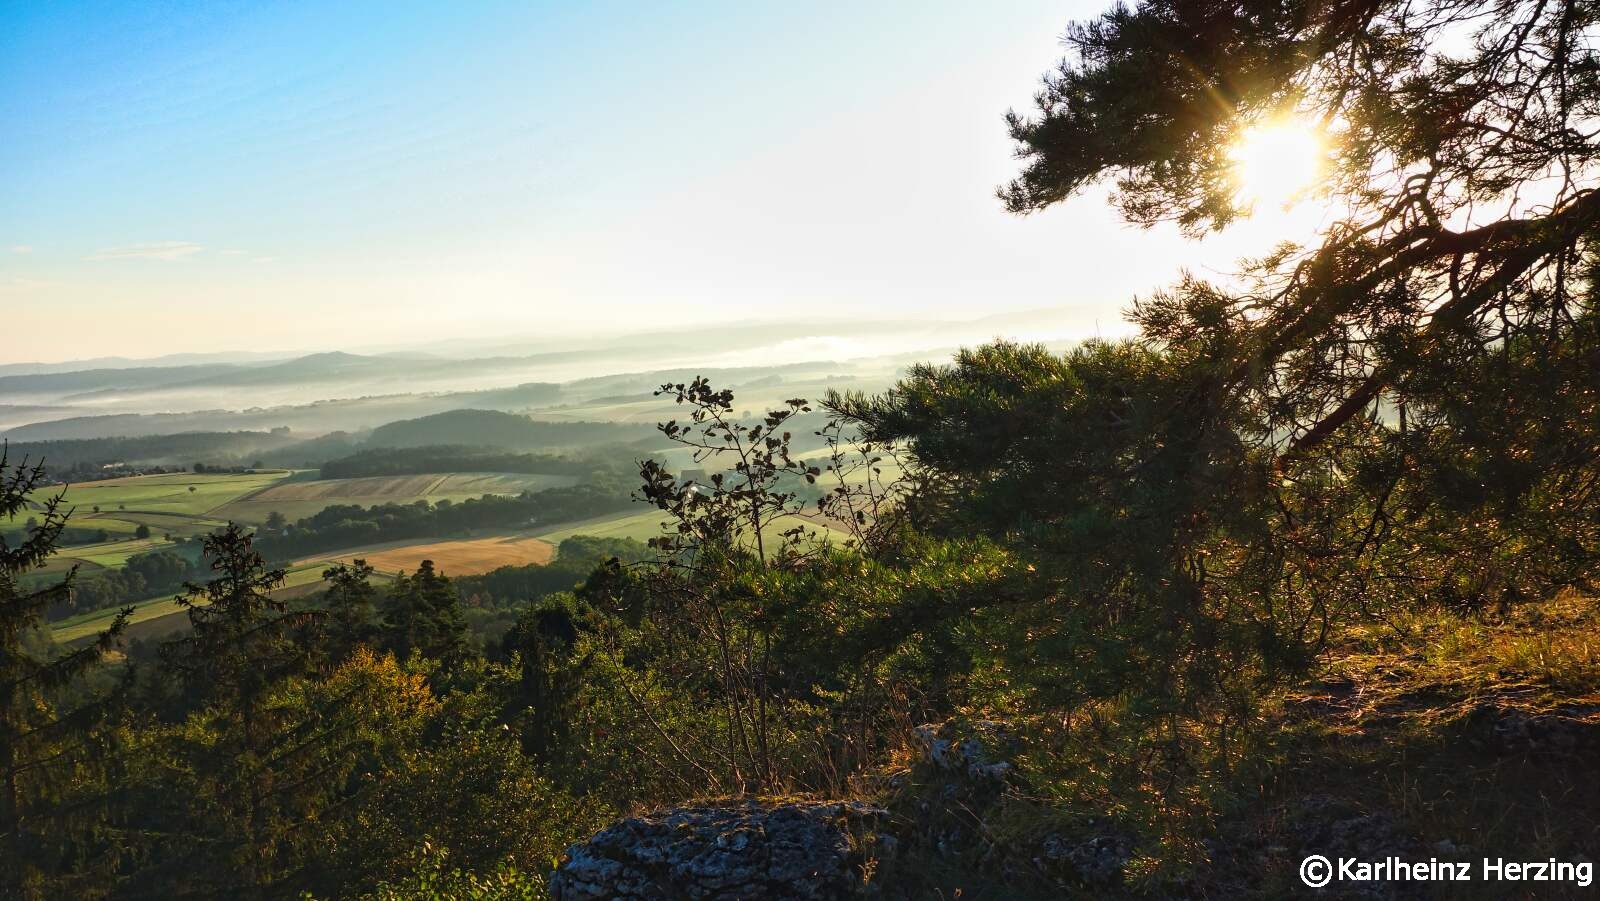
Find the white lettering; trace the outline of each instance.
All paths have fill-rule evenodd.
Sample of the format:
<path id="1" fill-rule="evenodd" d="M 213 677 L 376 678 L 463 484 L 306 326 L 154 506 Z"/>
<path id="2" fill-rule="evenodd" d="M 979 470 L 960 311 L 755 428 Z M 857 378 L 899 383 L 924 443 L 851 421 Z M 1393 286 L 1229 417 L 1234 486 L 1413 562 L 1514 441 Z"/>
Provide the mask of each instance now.
<path id="1" fill-rule="evenodd" d="M 1395 857 L 1366 861 L 1353 858 L 1339 858 L 1335 872 L 1327 873 L 1332 867 L 1319 855 L 1306 860 L 1323 863 L 1328 877 L 1313 883 L 1318 874 L 1312 872 L 1306 884 L 1319 887 L 1334 879 L 1351 882 L 1409 881 L 1472 881 L 1472 865 L 1468 862 L 1441 861 L 1436 858 L 1414 862 Z M 1587 888 L 1593 884 L 1594 862 L 1564 862 L 1551 858 L 1545 861 L 1513 861 L 1482 857 L 1482 869 L 1484 881 L 1551 881 L 1572 882 Z"/>

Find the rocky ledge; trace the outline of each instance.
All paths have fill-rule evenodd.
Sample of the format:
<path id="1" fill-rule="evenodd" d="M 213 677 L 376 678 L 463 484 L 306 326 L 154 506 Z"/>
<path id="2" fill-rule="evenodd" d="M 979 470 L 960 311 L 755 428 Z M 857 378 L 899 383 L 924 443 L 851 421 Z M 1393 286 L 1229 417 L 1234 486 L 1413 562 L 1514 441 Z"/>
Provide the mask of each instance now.
<path id="1" fill-rule="evenodd" d="M 850 898 L 859 894 L 870 871 L 866 861 L 889 842 L 875 831 L 885 811 L 861 802 L 807 802 L 767 803 L 749 800 L 675 808 L 620 820 L 584 842 L 570 846 L 548 883 L 554 901 L 643 901 L 647 899 L 809 899 L 815 901 Z"/>

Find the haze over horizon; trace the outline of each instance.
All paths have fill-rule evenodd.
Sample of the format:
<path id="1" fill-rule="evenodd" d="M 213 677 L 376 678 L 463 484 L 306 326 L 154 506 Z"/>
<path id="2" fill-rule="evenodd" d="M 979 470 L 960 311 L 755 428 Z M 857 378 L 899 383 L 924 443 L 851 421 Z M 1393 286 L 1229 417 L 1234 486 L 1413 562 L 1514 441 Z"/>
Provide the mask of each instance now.
<path id="1" fill-rule="evenodd" d="M 1201 252 L 1172 233 L 1130 229 L 1094 197 L 1027 219 L 1006 214 L 992 192 L 1015 167 L 999 109 L 1026 106 L 1068 20 L 1093 14 L 1096 4 L 1028 2 L 981 12 L 956 4 L 774 9 L 704 2 L 668 9 L 494 5 L 397 10 L 361 2 L 332 11 L 307 5 L 111 4 L 95 10 L 13 5 L 0 14 L 0 295 L 30 342 L 0 348 L 0 364 L 211 352 L 359 350 L 511 335 L 579 335 L 737 321 L 863 318 L 962 320 L 999 312 L 1082 305 L 1109 326 L 1132 297 L 1166 284 Z"/>

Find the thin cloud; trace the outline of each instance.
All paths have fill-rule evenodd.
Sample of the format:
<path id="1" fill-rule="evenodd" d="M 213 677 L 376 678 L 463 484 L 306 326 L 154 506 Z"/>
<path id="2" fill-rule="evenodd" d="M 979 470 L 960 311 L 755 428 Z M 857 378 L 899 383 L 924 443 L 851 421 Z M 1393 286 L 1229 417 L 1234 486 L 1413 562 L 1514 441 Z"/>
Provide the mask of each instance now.
<path id="1" fill-rule="evenodd" d="M 33 252 L 34 248 L 30 245 L 19 245 L 10 246 L 10 251 L 15 254 L 29 254 Z"/>
<path id="2" fill-rule="evenodd" d="M 169 241 L 130 245 L 100 250 L 84 258 L 90 261 L 141 259 L 172 261 L 191 256 L 200 252 L 204 249 L 201 245 L 184 241 Z"/>

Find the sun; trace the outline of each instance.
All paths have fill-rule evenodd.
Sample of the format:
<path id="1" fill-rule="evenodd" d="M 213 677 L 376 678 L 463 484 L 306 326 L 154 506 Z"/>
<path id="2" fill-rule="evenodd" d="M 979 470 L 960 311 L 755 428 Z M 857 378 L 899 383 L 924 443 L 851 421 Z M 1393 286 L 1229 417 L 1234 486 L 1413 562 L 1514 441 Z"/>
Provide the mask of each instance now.
<path id="1" fill-rule="evenodd" d="M 1293 205 L 1320 179 L 1327 153 L 1326 143 L 1320 131 L 1314 124 L 1302 119 L 1282 117 L 1250 127 L 1243 131 L 1228 151 L 1236 200 L 1242 207 L 1253 209 L 1269 207 L 1282 209 Z"/>

